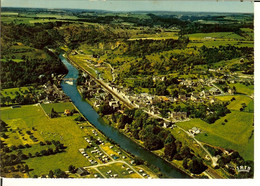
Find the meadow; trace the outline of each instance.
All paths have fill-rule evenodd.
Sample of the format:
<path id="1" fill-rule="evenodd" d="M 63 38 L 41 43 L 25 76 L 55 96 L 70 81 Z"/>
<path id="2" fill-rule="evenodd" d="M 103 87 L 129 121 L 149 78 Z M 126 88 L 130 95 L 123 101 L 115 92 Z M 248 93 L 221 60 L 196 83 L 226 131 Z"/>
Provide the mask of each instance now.
<path id="1" fill-rule="evenodd" d="M 65 110 L 66 109 L 70 110 L 70 111 L 76 108 L 74 106 L 71 102 L 65 102 L 63 103 L 44 104 L 41 104 L 41 105 L 44 110 L 46 114 L 50 114 L 53 107 L 54 111 L 55 111 L 59 113 L 63 113 Z"/>
<path id="2" fill-rule="evenodd" d="M 232 111 L 232 113 L 228 114 L 224 117 L 221 118 L 214 123 L 213 124 L 209 124 L 205 122 L 200 119 L 193 119 L 189 121 L 177 123 L 178 126 L 183 127 L 186 131 L 194 127 L 199 128 L 202 132 L 196 136 L 197 139 L 205 143 L 220 147 L 225 148 L 236 150 L 247 160 L 253 160 L 253 152 L 252 143 L 253 137 L 250 138 L 253 129 L 254 117 L 253 113 L 244 112 L 236 111 Z"/>
<path id="3" fill-rule="evenodd" d="M 228 84 L 231 86 L 235 86 L 236 88 L 236 92 L 241 94 L 245 94 L 249 96 L 253 95 L 254 93 L 254 85 L 249 85 L 247 86 L 243 84 L 239 83 L 234 83 L 236 84 Z"/>
<path id="4" fill-rule="evenodd" d="M 14 99 L 16 95 L 16 91 L 17 92 L 21 95 L 26 95 L 25 92 L 30 92 L 29 88 L 32 88 L 30 87 L 21 87 L 19 88 L 15 88 L 3 89 L 1 90 L 1 94 L 5 97 L 10 96 L 11 99 Z"/>
<path id="5" fill-rule="evenodd" d="M 94 165 L 87 160 L 89 160 L 80 153 L 79 149 L 85 149 L 90 159 L 95 160 L 99 164 L 103 163 L 96 154 L 90 152 L 97 148 L 109 156 L 109 161 L 112 159 L 111 154 L 117 155 L 121 163 L 114 162 L 115 164 L 100 166 L 99 171 L 103 172 L 108 170 L 112 170 L 119 175 L 120 178 L 124 178 L 131 177 L 136 178 L 141 177 L 135 173 L 131 174 L 121 174 L 119 170 L 117 169 L 120 163 L 120 168 L 125 162 L 129 163 L 134 159 L 114 144 L 111 150 L 111 143 L 107 141 L 106 137 L 99 132 L 91 125 L 87 122 L 77 122 L 73 120 L 78 116 L 78 114 L 71 116 L 54 118 L 50 119 L 43 111 L 40 105 L 36 104 L 37 105 L 28 105 L 17 108 L 1 108 L 1 119 L 5 121 L 10 128 L 6 134 L 9 138 L 5 139 L 0 138 L 10 146 L 14 145 L 16 146 L 29 144 L 32 147 L 22 149 L 22 153 L 27 154 L 32 153 L 33 157 L 23 161 L 30 167 L 29 177 L 36 175 L 40 176 L 44 174 L 47 175 L 51 169 L 52 170 L 60 169 L 67 172 L 69 166 L 72 165 L 76 167 L 84 167 Z M 50 148 L 55 149 L 55 145 L 51 144 L 40 145 L 40 142 L 53 141 L 59 141 L 67 148 L 62 152 L 45 156 L 36 157 L 34 154 L 43 150 L 47 150 Z M 49 112 L 51 108 L 55 109 L 62 112 L 64 108 L 68 108 L 72 109 L 75 107 L 70 103 L 60 103 L 54 104 L 42 105 L 45 111 Z M 90 148 L 88 143 L 84 138 L 86 137 L 95 143 Z M 96 145 L 95 141 L 99 139 L 105 142 L 101 145 Z M 84 177 L 91 177 L 98 172 L 91 168 L 92 174 Z M 29 137 L 32 135 L 38 140 L 36 142 Z M 72 177 L 79 177 L 77 174 L 69 175 Z"/>
<path id="6" fill-rule="evenodd" d="M 244 38 L 232 32 L 212 32 L 210 33 L 200 33 L 190 34 L 186 35 L 191 39 L 189 40 L 244 40 Z"/>
<path id="7" fill-rule="evenodd" d="M 28 106 L 23 106 L 20 108 L 11 109 L 7 109 L 1 110 L 2 119 L 10 126 L 12 130 L 17 130 L 17 128 L 21 129 L 25 136 L 24 138 L 16 132 L 17 133 L 12 133 L 6 141 L 9 146 L 14 145 L 25 144 L 29 144 L 33 146 L 27 150 L 32 153 L 39 149 L 38 143 L 41 141 L 45 142 L 46 141 L 58 140 L 66 146 L 65 152 L 53 155 L 31 158 L 25 161 L 31 169 L 33 169 L 30 173 L 31 176 L 36 175 L 48 174 L 49 170 L 54 170 L 59 168 L 62 170 L 68 170 L 68 166 L 72 164 L 77 167 L 89 165 L 84 157 L 78 152 L 78 149 L 84 147 L 85 141 L 83 137 L 85 134 L 75 122 L 74 120 L 76 116 L 56 118 L 51 119 L 46 116 L 42 110 L 38 105 L 32 105 Z M 30 140 L 26 136 L 25 131 L 31 131 L 36 139 L 37 138 L 38 142 L 34 142 Z M 31 130 L 33 126 L 36 131 Z"/>
<path id="8" fill-rule="evenodd" d="M 235 100 L 231 102 L 230 103 L 227 107 L 228 109 L 233 110 L 239 111 L 242 106 L 242 103 L 245 103 L 247 105 L 251 102 L 253 101 L 252 98 L 249 97 L 245 95 L 232 95 L 228 96 L 221 96 L 215 97 L 218 99 L 222 101 L 230 101 L 234 96 Z"/>

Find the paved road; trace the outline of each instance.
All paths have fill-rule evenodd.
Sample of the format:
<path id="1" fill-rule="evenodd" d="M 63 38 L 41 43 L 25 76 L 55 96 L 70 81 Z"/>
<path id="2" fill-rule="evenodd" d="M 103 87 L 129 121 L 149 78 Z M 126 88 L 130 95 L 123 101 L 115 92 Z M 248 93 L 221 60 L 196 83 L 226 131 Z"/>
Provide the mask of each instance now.
<path id="1" fill-rule="evenodd" d="M 136 173 L 142 178 L 144 178 L 139 172 L 134 169 L 131 165 L 124 161 L 120 160 L 115 160 L 117 161 L 112 161 L 107 163 L 94 165 L 92 166 L 82 167 L 86 169 L 86 168 L 90 168 L 97 169 L 97 168 L 102 166 L 109 165 L 116 163 L 122 163 L 127 165 Z M 103 174 L 102 176 L 104 176 Z"/>
<path id="2" fill-rule="evenodd" d="M 89 75 L 99 84 L 106 90 L 109 92 L 115 97 L 119 100 L 127 107 L 130 109 L 134 108 L 134 104 L 133 106 L 132 104 L 128 102 L 118 94 L 114 91 L 107 85 L 103 81 L 98 79 L 95 77 L 90 73 L 86 70 L 85 69 L 85 68 L 80 65 L 76 63 L 67 56 L 67 59 L 73 64 L 78 67 L 83 71 L 87 73 Z"/>
<path id="3" fill-rule="evenodd" d="M 134 106 L 130 103 L 126 101 L 126 100 L 116 93 L 102 81 L 96 78 L 81 66 L 77 64 L 72 60 L 68 57 L 69 61 L 80 68 L 82 70 L 88 74 L 99 84 L 108 91 L 114 96 L 122 102 L 129 108 L 134 108 Z M 183 131 L 195 141 L 208 155 L 212 161 L 212 165 L 213 167 L 217 165 L 217 159 L 213 157 L 212 156 L 202 144 L 196 139 L 195 139 L 194 135 L 190 134 L 189 132 L 178 126 L 177 127 Z M 172 122 L 169 120 L 164 118 L 157 115 L 151 114 L 150 112 L 144 111 L 145 112 L 148 114 L 153 116 L 165 120 L 163 121 Z M 212 83 L 214 87 L 218 89 L 222 92 L 220 93 L 224 93 L 223 91 Z M 110 163 L 110 164 L 115 162 L 113 161 L 108 163 Z M 97 166 L 101 166 L 99 165 L 94 165 Z M 137 171 L 136 172 L 140 175 Z M 217 174 L 216 171 L 215 174 Z M 130 166 L 129 163 L 128 165 Z M 119 162 L 118 160 L 117 162 Z"/>
<path id="4" fill-rule="evenodd" d="M 210 167 L 209 166 L 207 170 L 205 170 L 206 176 L 207 174 L 210 178 L 214 178 L 217 179 L 215 178 L 219 179 L 223 179 L 223 177 L 216 173 L 216 171 Z"/>

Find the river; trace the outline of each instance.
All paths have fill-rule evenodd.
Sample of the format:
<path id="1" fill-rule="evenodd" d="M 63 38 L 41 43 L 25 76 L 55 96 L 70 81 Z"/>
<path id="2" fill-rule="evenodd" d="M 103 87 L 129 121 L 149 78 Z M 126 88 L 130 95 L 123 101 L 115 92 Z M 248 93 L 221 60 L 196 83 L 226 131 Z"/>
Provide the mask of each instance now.
<path id="1" fill-rule="evenodd" d="M 72 86 L 62 81 L 61 86 L 66 95 L 70 97 L 70 98 L 74 104 L 78 109 L 89 121 L 92 124 L 105 135 L 120 145 L 120 147 L 147 162 L 156 166 L 159 167 L 161 172 L 170 178 L 191 178 L 181 171 L 174 167 L 169 163 L 137 144 L 114 128 L 104 123 L 98 114 L 86 101 L 82 100 L 82 98 L 76 87 L 76 81 L 75 79 Z M 73 78 L 78 79 L 78 70 L 72 65 L 67 61 L 68 60 L 61 55 L 59 57 L 68 70 L 68 74 L 64 78 Z"/>

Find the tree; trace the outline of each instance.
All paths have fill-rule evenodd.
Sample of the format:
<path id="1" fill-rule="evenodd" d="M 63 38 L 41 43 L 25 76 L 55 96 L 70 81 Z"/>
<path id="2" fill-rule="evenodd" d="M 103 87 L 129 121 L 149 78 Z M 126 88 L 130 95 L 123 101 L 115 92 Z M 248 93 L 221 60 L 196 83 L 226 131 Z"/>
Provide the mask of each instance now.
<path id="1" fill-rule="evenodd" d="M 39 151 L 38 153 L 37 151 L 35 154 L 36 157 L 39 157 L 40 155 Z"/>
<path id="2" fill-rule="evenodd" d="M 52 118 L 58 117 L 59 116 L 57 112 L 52 108 L 50 116 Z"/>
<path id="3" fill-rule="evenodd" d="M 70 165 L 68 169 L 70 171 L 68 172 L 75 173 L 76 171 L 76 170 L 75 166 L 71 165 Z"/>
<path id="4" fill-rule="evenodd" d="M 168 135 L 164 142 L 166 144 L 170 144 L 174 142 L 175 142 L 176 139 L 174 137 L 171 133 L 169 134 Z"/>
<path id="5" fill-rule="evenodd" d="M 67 178 L 68 176 L 65 172 L 60 169 L 56 169 L 54 172 L 54 175 L 58 178 Z"/>
<path id="6" fill-rule="evenodd" d="M 183 163 L 184 164 L 182 164 L 185 169 L 188 169 L 190 166 L 192 160 L 189 158 L 184 158 Z"/>
<path id="7" fill-rule="evenodd" d="M 203 162 L 201 158 L 198 158 L 194 156 L 192 159 L 192 161 L 190 165 L 189 164 L 189 169 L 192 173 L 197 174 L 199 174 L 206 170 L 207 167 L 203 164 Z"/>
<path id="8" fill-rule="evenodd" d="M 24 168 L 25 172 L 28 173 L 29 171 L 29 166 L 26 164 Z"/>
<path id="9" fill-rule="evenodd" d="M 172 160 L 173 156 L 175 155 L 177 151 L 176 150 L 176 145 L 173 141 L 172 143 L 168 143 L 163 147 L 165 147 L 164 151 L 164 155 L 165 155 L 167 159 Z"/>
<path id="10" fill-rule="evenodd" d="M 50 178 L 54 178 L 54 174 L 52 170 L 50 170 L 48 174 L 49 179 Z"/>

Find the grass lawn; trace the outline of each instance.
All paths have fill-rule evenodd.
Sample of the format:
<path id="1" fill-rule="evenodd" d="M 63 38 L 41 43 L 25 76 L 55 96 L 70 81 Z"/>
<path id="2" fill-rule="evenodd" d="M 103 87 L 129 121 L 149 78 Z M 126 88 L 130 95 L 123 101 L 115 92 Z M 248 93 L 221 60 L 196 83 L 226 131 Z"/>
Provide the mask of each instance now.
<path id="1" fill-rule="evenodd" d="M 92 154 L 91 151 L 97 148 L 105 152 L 104 155 L 114 154 L 119 158 L 118 160 L 129 162 L 133 159 L 115 144 L 110 150 L 111 143 L 107 141 L 105 136 L 101 135 L 93 126 L 86 122 L 77 124 L 74 120 L 79 114 L 72 115 L 74 116 L 53 118 L 51 119 L 45 115 L 40 105 L 27 105 L 20 108 L 10 109 L 12 108 L 1 108 L 2 120 L 8 124 L 9 128 L 6 134 L 9 138 L 5 139 L 1 138 L 9 147 L 13 145 L 17 146 L 20 145 L 30 144 L 32 147 L 22 149 L 22 152 L 27 155 L 30 153 L 35 157 L 23 161 L 32 169 L 29 173 L 31 178 L 35 175 L 40 176 L 44 174 L 48 174 L 50 170 L 60 169 L 66 171 L 68 170 L 69 165 L 73 165 L 76 167 L 84 167 L 93 165 L 87 160 L 95 160 L 100 164 L 102 163 L 97 154 Z M 52 140 L 59 141 L 66 147 L 65 152 L 58 153 L 52 155 L 36 157 L 35 153 L 49 148 L 56 149 L 53 144 L 41 146 L 40 142 L 47 142 Z M 139 178 L 140 176 L 135 173 L 130 174 L 121 168 L 124 163 L 116 162 L 114 164 L 101 166 L 100 169 L 103 173 L 106 170 L 111 170 L 121 178 Z M 89 155 L 89 159 L 83 156 L 79 151 L 79 149 L 84 148 L 90 144 L 84 139 L 86 137 L 92 141 L 94 147 L 89 148 L 85 151 Z M 62 104 L 49 104 L 45 109 L 54 107 L 63 111 L 63 107 L 72 106 L 74 105 L 68 103 L 64 103 Z M 26 131 L 30 131 L 37 141 L 32 141 Z M 102 145 L 96 145 L 95 140 L 100 139 L 105 143 Z M 83 177 L 90 178 L 95 175 L 92 174 Z M 96 170 L 89 167 L 94 173 L 98 173 Z M 70 177 L 79 177 L 78 175 L 74 174 Z M 16 154 L 17 150 L 10 152 Z M 124 155 L 126 159 L 122 159 Z M 143 170 L 147 171 L 147 168 Z"/>
<path id="2" fill-rule="evenodd" d="M 74 106 L 71 102 L 65 102 L 63 103 L 44 104 L 41 104 L 42 107 L 47 114 L 50 114 L 53 107 L 54 111 L 55 111 L 59 113 L 63 113 L 65 109 L 69 109 L 70 111 L 76 108 Z"/>
<path id="3" fill-rule="evenodd" d="M 248 47 L 253 48 L 254 46 L 254 42 L 252 41 L 240 41 L 230 40 L 232 41 L 226 40 L 215 40 L 217 41 L 212 40 L 208 41 L 208 40 L 194 40 L 188 43 L 187 47 L 202 47 L 204 45 L 207 47 L 217 47 L 223 45 L 221 46 L 226 46 L 231 45 L 237 47 Z"/>
<path id="4" fill-rule="evenodd" d="M 200 33 L 190 34 L 186 35 L 191 39 L 189 40 L 199 40 L 207 38 L 205 37 L 210 37 L 216 39 L 216 40 L 220 39 L 229 40 L 235 40 L 242 39 L 242 40 L 246 39 L 232 32 L 213 32 L 211 33 Z"/>
<path id="5" fill-rule="evenodd" d="M 207 155 L 203 149 L 196 143 L 192 142 L 194 141 L 192 138 L 188 137 L 188 136 L 185 132 L 180 129 L 176 127 L 172 129 L 168 129 L 178 141 L 182 142 L 183 147 L 184 146 L 187 146 L 192 149 L 195 153 L 202 157 L 205 157 Z"/>
<path id="6" fill-rule="evenodd" d="M 10 96 L 11 99 L 14 99 L 16 95 L 15 92 L 17 91 L 19 94 L 24 95 L 24 94 L 23 92 L 27 90 L 29 92 L 30 92 L 29 89 L 31 87 L 21 87 L 19 88 L 15 88 L 3 89 L 1 90 L 1 94 L 5 97 Z"/>
<path id="7" fill-rule="evenodd" d="M 244 158 L 253 159 L 253 157 L 249 154 L 253 155 L 253 150 L 252 145 L 249 138 L 253 129 L 254 116 L 253 113 L 242 112 L 238 111 L 232 111 L 232 113 L 228 114 L 224 117 L 223 117 L 218 120 L 213 124 L 209 124 L 199 119 L 193 119 L 187 122 L 181 122 L 176 124 L 187 130 L 193 127 L 199 127 L 202 131 L 196 138 L 201 141 L 216 146 L 233 149 L 238 151 L 242 155 L 244 155 Z M 223 120 L 227 119 L 226 124 Z M 223 122 L 226 125 L 222 125 Z"/>
<path id="8" fill-rule="evenodd" d="M 98 170 L 103 173 L 106 177 L 110 177 L 109 174 L 106 173 L 110 170 L 112 171 L 111 175 L 118 174 L 118 177 L 121 178 L 143 178 L 140 175 L 134 172 L 130 174 L 127 172 L 133 170 L 125 164 L 123 163 L 115 162 L 117 163 L 114 163 L 110 166 L 106 166 L 106 165 L 98 167 Z M 127 170 L 125 169 L 129 168 L 129 170 Z M 124 164 L 124 168 L 123 166 Z"/>
<path id="9" fill-rule="evenodd" d="M 247 105 L 251 104 L 250 108 L 252 108 L 252 103 L 250 102 L 254 101 L 249 97 L 244 95 L 232 95 L 228 96 L 221 96 L 215 97 L 218 99 L 222 101 L 230 101 L 234 96 L 235 100 L 231 102 L 230 103 L 227 107 L 228 109 L 233 110 L 239 111 L 242 106 L 240 105 L 243 103 L 245 103 Z"/>
<path id="10" fill-rule="evenodd" d="M 230 84 L 228 85 L 232 87 L 235 86 L 236 88 L 237 93 L 240 93 L 245 94 L 251 96 L 253 93 L 254 95 L 254 85 L 251 85 L 247 86 L 243 84 L 239 83 L 234 83 L 236 84 Z"/>
<path id="11" fill-rule="evenodd" d="M 48 174 L 49 170 L 54 170 L 59 168 L 65 171 L 68 170 L 68 166 L 72 164 L 77 167 L 85 166 L 89 165 L 88 161 L 79 153 L 78 148 L 84 148 L 87 144 L 83 137 L 86 135 L 80 128 L 73 119 L 78 116 L 56 118 L 50 119 L 46 117 L 41 108 L 38 106 L 29 105 L 31 106 L 24 106 L 20 108 L 12 109 L 7 109 L 1 110 L 2 115 L 1 118 L 3 120 L 14 130 L 18 127 L 22 129 L 22 133 L 35 127 L 37 131 L 34 131 L 33 134 L 39 141 L 54 140 L 58 140 L 66 146 L 66 152 L 60 153 L 53 155 L 31 158 L 25 161 L 31 169 L 34 169 L 30 172 L 30 176 L 44 174 Z M 10 145 L 16 145 L 30 143 L 29 141 L 23 140 L 17 133 L 18 139 L 13 139 L 13 137 L 9 137 L 5 142 Z M 25 150 L 29 151 L 34 153 L 35 149 L 43 148 L 36 143 L 32 143 L 31 142 L 32 147 Z M 6 134 L 9 135 L 9 132 Z"/>

